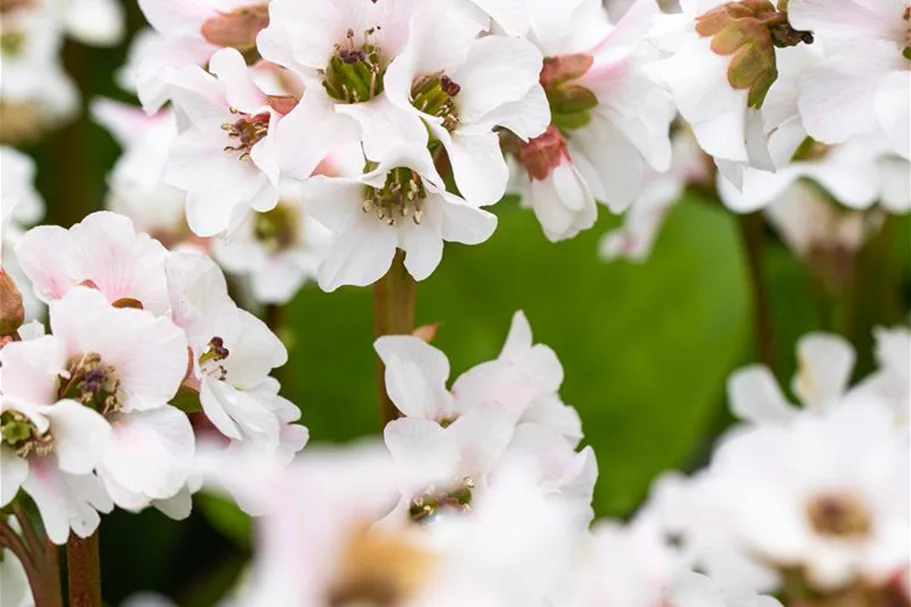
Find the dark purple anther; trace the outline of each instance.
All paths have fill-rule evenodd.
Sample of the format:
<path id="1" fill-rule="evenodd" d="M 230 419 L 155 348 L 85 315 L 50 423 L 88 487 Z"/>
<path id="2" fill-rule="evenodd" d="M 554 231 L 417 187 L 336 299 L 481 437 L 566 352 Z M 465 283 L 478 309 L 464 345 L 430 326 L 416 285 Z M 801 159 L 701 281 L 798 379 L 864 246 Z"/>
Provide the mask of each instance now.
<path id="1" fill-rule="evenodd" d="M 447 76 L 441 76 L 440 82 L 441 90 L 449 96 L 454 97 L 458 95 L 461 89 L 460 85 L 456 83 Z"/>

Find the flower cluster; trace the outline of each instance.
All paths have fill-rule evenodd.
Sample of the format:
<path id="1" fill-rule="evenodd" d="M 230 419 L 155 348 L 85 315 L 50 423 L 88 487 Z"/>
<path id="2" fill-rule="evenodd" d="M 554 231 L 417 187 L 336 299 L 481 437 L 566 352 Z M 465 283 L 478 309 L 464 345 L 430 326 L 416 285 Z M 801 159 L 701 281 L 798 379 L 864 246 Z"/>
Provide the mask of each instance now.
<path id="1" fill-rule="evenodd" d="M 154 505 L 174 518 L 185 518 L 190 512 L 190 479 L 198 435 L 215 428 L 230 450 L 265 454 L 279 462 L 287 462 L 307 441 L 307 429 L 292 423 L 300 417 L 299 409 L 278 395 L 279 383 L 268 374 L 287 360 L 285 348 L 264 323 L 232 302 L 221 270 L 209 258 L 192 250 L 168 252 L 157 240 L 136 232 L 128 218 L 99 211 L 68 230 L 52 226 L 35 227 L 19 239 L 14 250 L 38 298 L 48 304 L 50 335 L 37 323 L 6 327 L 0 357 L 0 408 L 2 505 L 10 504 L 21 488 L 36 503 L 49 539 L 58 544 L 66 542 L 70 530 L 86 538 L 99 524 L 98 512 L 109 512 L 115 504 L 131 511 Z"/>
<path id="2" fill-rule="evenodd" d="M 6 0 L 0 4 L 0 53 L 4 74 L 0 92 L 0 117 L 2 121 L 0 140 L 5 143 L 31 140 L 50 128 L 73 117 L 78 109 L 78 93 L 74 84 L 63 68 L 60 52 L 65 35 L 84 43 L 96 46 L 111 46 L 117 44 L 124 35 L 124 10 L 117 0 Z"/>

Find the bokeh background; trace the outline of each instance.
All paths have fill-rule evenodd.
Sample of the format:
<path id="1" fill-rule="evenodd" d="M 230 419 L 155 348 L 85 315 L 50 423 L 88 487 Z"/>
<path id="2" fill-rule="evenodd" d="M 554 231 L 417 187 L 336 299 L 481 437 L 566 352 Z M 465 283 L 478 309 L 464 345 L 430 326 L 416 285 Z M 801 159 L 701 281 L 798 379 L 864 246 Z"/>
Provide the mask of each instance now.
<path id="1" fill-rule="evenodd" d="M 668 468 L 692 469 L 705 462 L 715 438 L 731 420 L 726 408 L 725 383 L 731 371 L 757 360 L 755 339 L 756 299 L 743 237 L 745 221 L 726 210 L 709 195 L 690 192 L 671 212 L 647 263 L 603 262 L 597 258 L 597 239 L 620 221 L 602 208 L 597 226 L 569 242 L 553 245 L 545 239 L 532 214 L 510 198 L 494 207 L 501 224 L 489 242 L 472 248 L 448 244 L 440 270 L 418 287 L 417 324 L 441 322 L 435 344 L 450 356 L 454 377 L 471 366 L 497 356 L 515 309 L 525 310 L 537 340 L 554 348 L 566 369 L 562 397 L 582 414 L 587 443 L 596 449 L 600 471 L 594 506 L 599 516 L 628 517 L 643 500 L 655 475 Z M 847 290 L 837 296 L 819 296 L 810 266 L 797 260 L 767 227 L 762 234 L 763 277 L 772 324 L 774 371 L 785 386 L 796 368 L 794 346 L 800 335 L 816 330 L 840 331 L 857 345 L 860 360 L 854 372 L 861 377 L 873 367 L 871 328 L 906 322 L 911 296 L 911 227 L 908 217 L 889 217 L 881 232 L 848 263 L 854 271 Z M 283 311 L 282 337 L 290 349 L 290 363 L 278 372 L 284 395 L 300 406 L 313 441 L 342 441 L 379 432 L 370 290 L 348 288 L 326 295 L 310 284 Z M 104 595 L 113 605 L 136 590 L 158 590 L 187 607 L 212 605 L 233 583 L 249 555 L 250 522 L 227 502 L 200 496 L 191 519 L 177 524 L 152 509 L 137 516 L 119 511 L 105 519 L 101 528 Z M 38 161 L 38 186 L 49 207 L 45 222 L 69 226 L 104 205 L 105 175 L 121 151 L 105 130 L 91 122 L 84 110 L 78 119 L 24 150 Z M 65 67 L 78 83 L 84 103 L 96 96 L 133 101 L 114 84 L 114 71 L 123 64 L 129 40 L 145 23 L 134 2 L 126 1 L 130 36 L 118 49 L 95 49 L 67 40 L 63 54 Z"/>

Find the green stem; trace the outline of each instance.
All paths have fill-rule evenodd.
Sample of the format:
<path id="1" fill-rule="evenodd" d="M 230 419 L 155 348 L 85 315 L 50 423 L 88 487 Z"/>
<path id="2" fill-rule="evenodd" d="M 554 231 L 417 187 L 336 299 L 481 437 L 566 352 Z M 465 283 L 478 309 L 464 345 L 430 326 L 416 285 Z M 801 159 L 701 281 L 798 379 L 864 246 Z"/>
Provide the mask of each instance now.
<path id="1" fill-rule="evenodd" d="M 746 253 L 751 283 L 754 320 L 754 337 L 757 357 L 758 361 L 774 370 L 774 349 L 773 326 L 767 289 L 763 251 L 765 226 L 763 215 L 759 212 L 739 216 L 739 223 L 742 241 Z"/>
<path id="2" fill-rule="evenodd" d="M 404 252 L 397 251 L 391 267 L 385 276 L 375 283 L 373 288 L 374 314 L 374 333 L 377 338 L 386 335 L 410 335 L 415 327 L 414 317 L 415 313 L 416 284 L 404 265 Z M 394 420 L 398 416 L 398 412 L 388 395 L 385 384 L 385 370 L 382 361 L 377 359 L 378 392 L 382 425 Z"/>
<path id="3" fill-rule="evenodd" d="M 69 607 L 102 607 L 100 569 L 99 534 L 97 530 L 94 534 L 84 539 L 71 535 L 67 543 L 67 560 Z"/>

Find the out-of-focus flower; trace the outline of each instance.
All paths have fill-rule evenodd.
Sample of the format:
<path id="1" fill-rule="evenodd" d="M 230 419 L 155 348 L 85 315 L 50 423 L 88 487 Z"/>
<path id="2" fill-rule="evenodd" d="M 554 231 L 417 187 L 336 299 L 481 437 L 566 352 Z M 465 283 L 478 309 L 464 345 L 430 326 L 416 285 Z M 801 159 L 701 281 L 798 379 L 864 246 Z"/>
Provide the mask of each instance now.
<path id="1" fill-rule="evenodd" d="M 0 139 L 4 143 L 30 140 L 72 118 L 78 107 L 78 94 L 75 86 L 60 64 L 59 52 L 62 42 L 60 25 L 51 9 L 25 6 L 15 7 L 2 12 L 0 58 L 3 74 L 0 90 Z"/>
<path id="2" fill-rule="evenodd" d="M 303 285 L 309 281 L 315 281 L 330 241 L 330 232 L 305 212 L 298 183 L 285 181 L 280 188 L 281 197 L 276 207 L 264 213 L 250 212 L 233 234 L 216 239 L 212 244 L 214 257 L 228 272 L 248 277 L 254 298 L 263 303 L 284 304 L 291 300 Z"/>
<path id="3" fill-rule="evenodd" d="M 871 2 L 847 1 L 794 0 L 788 7 L 789 20 L 795 27 L 813 31 L 825 48 L 825 58 L 820 64 L 809 69 L 801 81 L 800 113 L 809 134 L 823 143 L 840 143 L 859 135 L 873 134 L 888 141 L 893 151 L 906 159 L 911 158 L 911 96 L 908 92 L 911 87 L 911 73 L 909 69 L 909 28 L 911 24 L 907 3 L 893 0 L 875 0 Z"/>
<path id="4" fill-rule="evenodd" d="M 57 3 L 62 14 L 62 20 L 67 33 L 77 40 L 86 44 L 103 47 L 115 46 L 123 39 L 125 32 L 125 22 L 126 16 L 122 4 L 116 0 L 50 0 L 46 1 L 52 4 Z"/>
<path id="5" fill-rule="evenodd" d="M 178 134 L 176 116 L 172 110 L 164 109 L 150 117 L 138 107 L 102 98 L 92 100 L 90 108 L 94 120 L 105 127 L 122 147 L 123 152 L 107 177 L 109 191 L 106 203 L 110 210 L 129 217 L 138 231 L 146 232 L 169 248 L 186 241 L 192 235 L 187 226 L 185 206 L 186 195 L 184 191 L 164 183 L 163 177 L 170 147 Z"/>
<path id="6" fill-rule="evenodd" d="M 780 570 L 799 570 L 808 587 L 824 593 L 860 583 L 874 589 L 883 587 L 909 564 L 909 477 L 906 435 L 897 429 L 891 408 L 877 400 L 858 399 L 819 415 L 802 415 L 787 425 L 767 425 L 728 437 L 714 456 L 710 473 L 720 489 L 714 494 L 722 500 L 723 515 L 718 520 L 743 548 Z"/>

